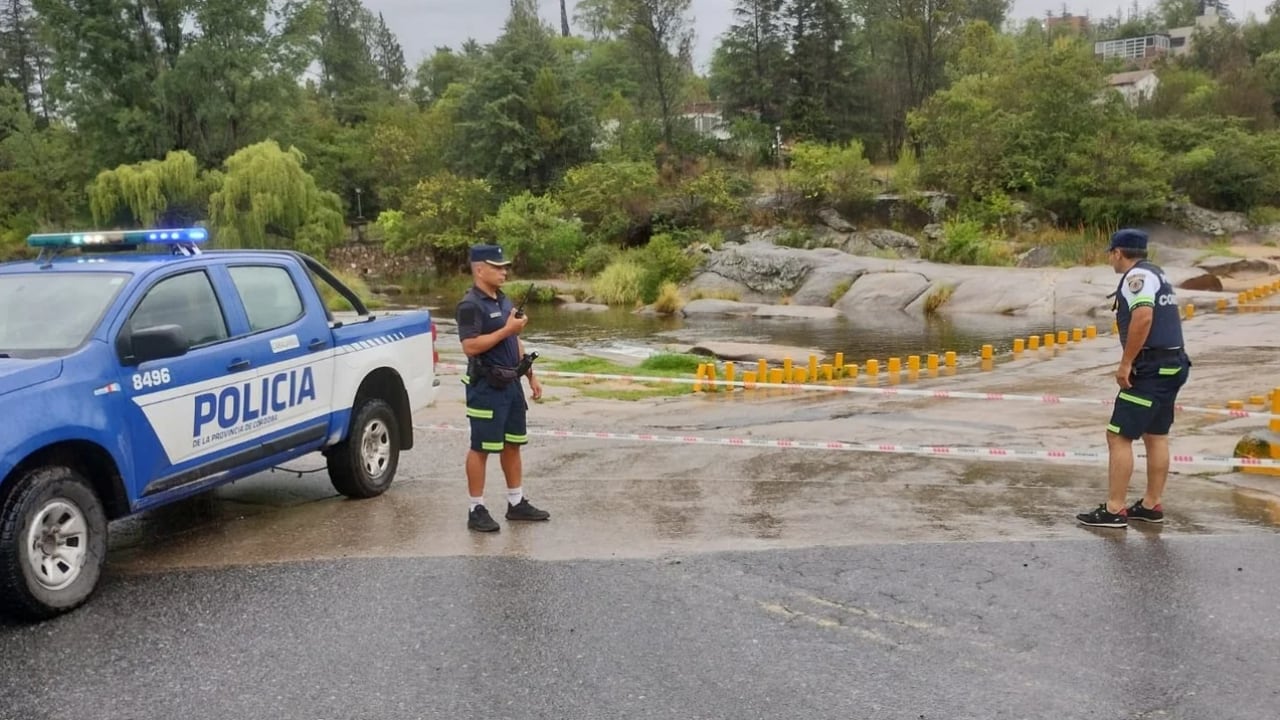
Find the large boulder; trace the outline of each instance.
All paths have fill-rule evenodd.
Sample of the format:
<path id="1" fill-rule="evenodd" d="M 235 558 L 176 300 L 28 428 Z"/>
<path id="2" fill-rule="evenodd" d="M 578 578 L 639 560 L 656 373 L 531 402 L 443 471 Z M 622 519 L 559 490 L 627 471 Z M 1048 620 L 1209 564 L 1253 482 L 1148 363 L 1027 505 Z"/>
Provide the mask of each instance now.
<path id="1" fill-rule="evenodd" d="M 912 272 L 882 272 L 862 275 L 836 303 L 835 308 L 845 315 L 854 316 L 890 309 L 905 309 L 923 293 L 930 286 L 930 282 L 921 274 Z"/>
<path id="2" fill-rule="evenodd" d="M 704 266 L 703 271 L 738 283 L 755 292 L 776 297 L 790 295 L 802 285 L 819 261 L 816 257 L 782 248 L 775 248 L 758 242 L 722 250 L 711 256 Z"/>
<path id="3" fill-rule="evenodd" d="M 919 257 L 919 242 L 913 237 L 896 231 L 885 229 L 872 229 L 853 233 L 848 236 L 848 240 L 844 248 L 845 252 L 852 254 L 872 254 L 876 251 L 889 251 L 900 257 Z M 854 252 L 854 248 L 862 249 L 867 247 L 873 248 L 871 253 Z"/>
<path id="4" fill-rule="evenodd" d="M 1172 222 L 1190 231 L 1216 237 L 1249 232 L 1251 227 L 1246 216 L 1239 212 L 1215 211 L 1200 207 L 1190 203 L 1174 203 L 1166 205 L 1166 214 Z"/>
<path id="5" fill-rule="evenodd" d="M 850 269 L 847 264 L 833 264 L 816 267 L 804 284 L 791 297 L 792 304 L 831 306 L 865 273 L 865 269 Z"/>

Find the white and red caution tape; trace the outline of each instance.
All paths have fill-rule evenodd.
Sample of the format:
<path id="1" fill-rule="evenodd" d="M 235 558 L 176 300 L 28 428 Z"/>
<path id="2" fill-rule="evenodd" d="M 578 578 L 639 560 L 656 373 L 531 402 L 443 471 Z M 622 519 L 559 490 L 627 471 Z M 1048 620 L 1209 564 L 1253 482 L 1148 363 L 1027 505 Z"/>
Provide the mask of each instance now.
<path id="1" fill-rule="evenodd" d="M 526 434 L 539 437 L 696 445 L 884 453 L 1003 461 L 1008 460 L 1049 462 L 1069 464 L 1107 464 L 1107 452 L 1063 450 L 1036 450 L 995 447 L 978 447 L 898 444 L 894 443 L 859 443 L 840 441 L 773 439 L 754 437 L 709 437 L 703 436 L 563 430 L 539 430 L 529 429 Z M 1226 468 L 1245 467 L 1280 467 L 1279 460 L 1202 455 L 1172 454 L 1171 465 Z M 414 424 L 416 430 L 466 432 L 471 428 L 446 423 Z M 1144 458 L 1145 454 L 1138 451 L 1137 458 Z"/>
<path id="2" fill-rule="evenodd" d="M 571 372 L 538 370 L 539 376 L 586 380 L 624 381 L 663 384 L 709 385 L 753 389 L 777 389 L 875 395 L 883 397 L 920 397 L 938 399 L 964 399 L 971 400 L 1037 402 L 1043 404 L 1059 404 L 1114 405 L 1114 398 L 1098 399 L 1064 397 L 1052 394 L 1028 395 L 994 392 L 975 392 L 940 390 L 917 390 L 894 387 L 863 387 L 840 385 L 778 383 L 732 381 L 653 376 Z M 1198 407 L 1175 404 L 1175 410 L 1180 411 L 1239 418 L 1280 419 L 1280 415 L 1273 415 L 1268 412 Z M 459 370 L 466 370 L 461 366 L 442 363 L 437 368 Z"/>

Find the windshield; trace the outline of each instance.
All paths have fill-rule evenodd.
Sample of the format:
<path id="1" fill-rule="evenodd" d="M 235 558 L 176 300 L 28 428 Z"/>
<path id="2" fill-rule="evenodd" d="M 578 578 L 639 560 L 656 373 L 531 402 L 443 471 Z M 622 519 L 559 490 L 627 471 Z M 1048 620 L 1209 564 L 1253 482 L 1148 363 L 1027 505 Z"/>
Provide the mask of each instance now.
<path id="1" fill-rule="evenodd" d="M 64 274 L 50 273 L 0 274 L 0 356 L 26 358 L 65 354 L 84 343 L 116 295 L 125 285 L 128 275 L 119 273 L 76 272 Z"/>

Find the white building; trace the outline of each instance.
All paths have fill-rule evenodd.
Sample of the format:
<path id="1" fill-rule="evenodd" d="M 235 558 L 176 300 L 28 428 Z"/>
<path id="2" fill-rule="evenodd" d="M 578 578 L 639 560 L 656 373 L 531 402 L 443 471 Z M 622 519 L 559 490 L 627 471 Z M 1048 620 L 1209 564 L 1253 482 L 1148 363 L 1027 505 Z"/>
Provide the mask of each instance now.
<path id="1" fill-rule="evenodd" d="M 1135 71 L 1118 73 L 1108 76 L 1108 82 L 1109 86 L 1120 93 L 1128 105 L 1132 107 L 1152 99 L 1159 84 L 1159 77 L 1151 70 L 1139 70 Z"/>

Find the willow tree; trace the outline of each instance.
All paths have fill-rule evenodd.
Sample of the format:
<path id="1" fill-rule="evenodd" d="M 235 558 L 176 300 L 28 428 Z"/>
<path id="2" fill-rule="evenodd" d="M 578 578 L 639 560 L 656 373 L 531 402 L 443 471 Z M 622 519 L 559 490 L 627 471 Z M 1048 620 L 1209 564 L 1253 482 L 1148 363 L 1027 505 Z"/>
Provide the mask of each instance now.
<path id="1" fill-rule="evenodd" d="M 319 254 L 340 242 L 344 233 L 340 199 L 335 193 L 320 190 L 314 180 L 304 169 L 305 156 L 294 147 L 284 150 L 274 141 L 266 141 L 243 148 L 227 159 L 220 189 L 213 193 L 209 202 L 209 218 L 214 241 L 224 248 L 290 248 Z"/>
<path id="2" fill-rule="evenodd" d="M 218 173 L 201 172 L 195 157 L 186 151 L 171 151 L 161 160 L 149 160 L 100 172 L 87 189 L 94 221 L 100 225 L 130 225 L 146 227 L 183 226 L 204 219 L 209 198 L 219 181 Z"/>

